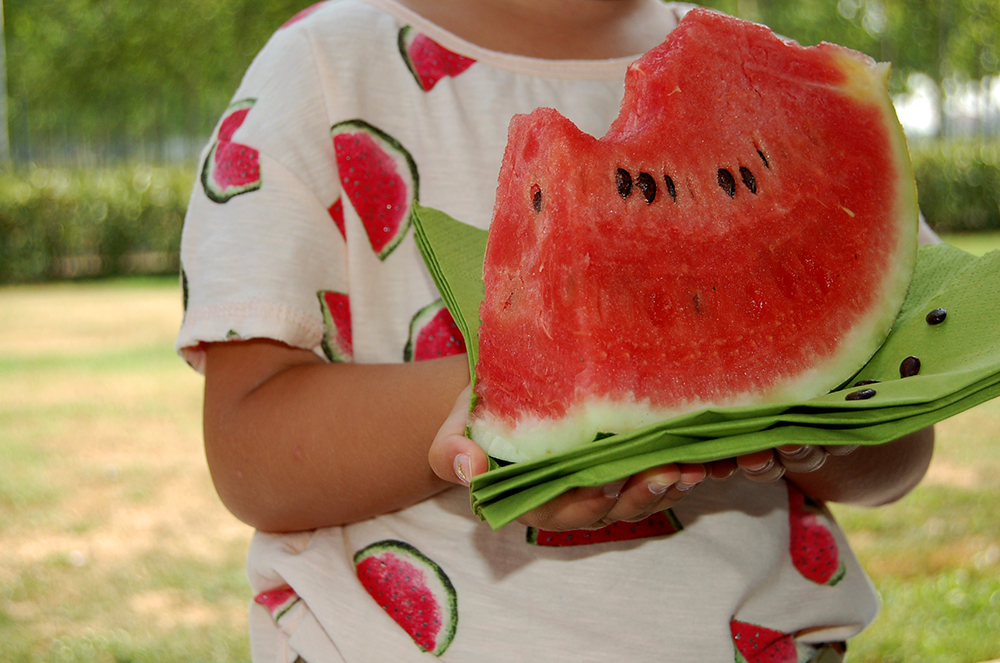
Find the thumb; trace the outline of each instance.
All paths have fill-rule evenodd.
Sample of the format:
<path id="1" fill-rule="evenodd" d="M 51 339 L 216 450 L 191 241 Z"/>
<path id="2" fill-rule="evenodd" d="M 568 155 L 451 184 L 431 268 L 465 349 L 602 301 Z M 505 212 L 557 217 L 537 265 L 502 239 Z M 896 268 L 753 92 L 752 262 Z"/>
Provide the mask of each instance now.
<path id="1" fill-rule="evenodd" d="M 468 485 L 473 477 L 488 470 L 489 463 L 486 455 L 476 443 L 469 439 L 465 435 L 471 391 L 471 384 L 459 396 L 450 414 L 440 428 L 432 443 L 428 453 L 429 464 L 437 476 L 446 481 L 463 485 Z"/>

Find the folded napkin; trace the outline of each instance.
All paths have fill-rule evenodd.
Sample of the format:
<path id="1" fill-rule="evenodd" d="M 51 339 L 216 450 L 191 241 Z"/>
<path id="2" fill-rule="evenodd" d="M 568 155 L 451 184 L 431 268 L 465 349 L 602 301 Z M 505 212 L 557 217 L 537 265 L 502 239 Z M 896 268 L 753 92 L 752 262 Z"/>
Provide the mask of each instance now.
<path id="1" fill-rule="evenodd" d="M 787 444 L 867 445 L 884 443 L 933 424 L 1000 395 L 1000 251 L 979 258 L 945 244 L 921 248 L 908 294 L 891 332 L 875 355 L 841 388 L 810 400 L 758 406 L 704 409 L 537 460 L 496 467 L 474 479 L 471 486 L 472 509 L 496 529 L 571 488 L 603 485 L 665 463 L 711 461 Z M 415 218 L 416 237 L 422 256 L 456 323 L 465 338 L 474 382 L 478 348 L 479 306 L 483 298 L 482 270 L 487 232 L 458 221 L 435 209 L 417 206 Z M 864 400 L 847 400 L 847 394 L 871 388 L 876 394 Z M 938 308 L 947 312 L 942 323 L 929 324 L 927 315 Z M 879 382 L 856 386 L 857 382 L 870 380 Z"/>

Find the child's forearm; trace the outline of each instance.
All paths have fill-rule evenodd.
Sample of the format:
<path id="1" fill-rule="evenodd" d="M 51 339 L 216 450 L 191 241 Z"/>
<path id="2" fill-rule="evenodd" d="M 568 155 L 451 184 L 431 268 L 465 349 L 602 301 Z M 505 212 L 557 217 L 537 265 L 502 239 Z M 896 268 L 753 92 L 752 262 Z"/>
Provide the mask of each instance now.
<path id="1" fill-rule="evenodd" d="M 206 370 L 205 419 L 206 456 L 216 488 L 225 505 L 241 520 L 263 531 L 287 532 L 355 522 L 417 503 L 450 485 L 435 476 L 427 461 L 428 447 L 461 391 L 468 383 L 468 365 L 465 355 L 427 362 L 385 365 L 327 364 L 311 352 L 265 340 L 210 345 Z"/>
<path id="2" fill-rule="evenodd" d="M 786 472 L 785 477 L 813 497 L 821 500 L 873 506 L 889 503 L 902 497 L 915 487 L 924 475 L 930 462 L 934 444 L 934 429 L 929 427 L 885 444 L 873 446 L 862 446 L 846 456 L 829 455 L 820 470 L 806 473 Z"/>

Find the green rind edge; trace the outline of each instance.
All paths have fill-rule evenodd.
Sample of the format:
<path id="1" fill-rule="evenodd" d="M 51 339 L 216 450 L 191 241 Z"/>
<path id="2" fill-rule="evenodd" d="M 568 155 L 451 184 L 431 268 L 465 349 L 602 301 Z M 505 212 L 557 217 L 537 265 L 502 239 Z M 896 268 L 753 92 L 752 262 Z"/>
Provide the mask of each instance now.
<path id="1" fill-rule="evenodd" d="M 415 560 L 416 564 L 431 570 L 441 583 L 447 594 L 447 603 L 450 620 L 443 630 L 436 649 L 430 653 L 439 657 L 447 650 L 454 638 L 457 631 L 458 616 L 457 593 L 451 580 L 440 566 L 412 545 L 401 540 L 387 539 L 370 544 L 355 553 L 353 560 L 355 567 L 367 559 L 384 552 L 392 552 L 400 554 L 409 559 Z M 422 651 L 426 650 L 418 645 Z"/>
<path id="2" fill-rule="evenodd" d="M 263 176 L 259 177 L 255 182 L 246 185 L 220 190 L 211 180 L 211 174 L 214 169 L 214 157 L 219 141 L 215 141 L 212 146 L 203 163 L 200 179 L 204 191 L 207 197 L 215 203 L 224 204 L 236 196 L 260 189 L 262 185 Z"/>

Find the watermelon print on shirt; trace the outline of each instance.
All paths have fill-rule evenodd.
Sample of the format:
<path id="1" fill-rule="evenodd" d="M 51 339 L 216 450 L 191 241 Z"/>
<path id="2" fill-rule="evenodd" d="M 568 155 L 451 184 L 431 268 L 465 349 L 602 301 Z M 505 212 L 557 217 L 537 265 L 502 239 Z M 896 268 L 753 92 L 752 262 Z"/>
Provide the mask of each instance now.
<path id="1" fill-rule="evenodd" d="M 400 29 L 398 40 L 399 51 L 407 67 L 422 90 L 428 93 L 443 78 L 457 76 L 474 64 L 475 60 L 453 52 L 445 48 L 424 34 L 418 32 L 407 24 Z"/>
<path id="2" fill-rule="evenodd" d="M 415 314 L 410 324 L 409 339 L 403 353 L 403 358 L 405 362 L 426 360 L 445 357 L 466 352 L 465 341 L 453 318 L 442 299 L 438 299 Z"/>
<path id="3" fill-rule="evenodd" d="M 456 633 L 458 618 L 457 594 L 451 580 L 440 566 L 410 544 L 397 540 L 384 540 L 369 545 L 355 554 L 354 561 L 358 579 L 366 590 L 379 605 L 413 640 L 421 650 L 441 656 L 450 645 Z"/>
<path id="4" fill-rule="evenodd" d="M 317 293 L 323 317 L 324 332 L 321 346 L 327 359 L 332 362 L 349 362 L 353 360 L 353 340 L 350 301 L 349 294 L 333 291 L 321 291 Z"/>
<path id="5" fill-rule="evenodd" d="M 216 138 L 204 162 L 200 178 L 206 195 L 213 201 L 221 204 L 238 195 L 259 189 L 262 183 L 258 150 L 232 141 L 233 135 L 242 125 L 256 101 L 254 97 L 235 102 L 228 107 L 220 123 Z"/>
<path id="6" fill-rule="evenodd" d="M 380 260 L 385 260 L 404 238 L 412 222 L 412 206 L 418 199 L 419 177 L 416 163 L 408 151 L 394 137 L 360 118 L 337 123 L 331 128 L 340 183 L 346 197 L 362 222 L 372 248 Z"/>

